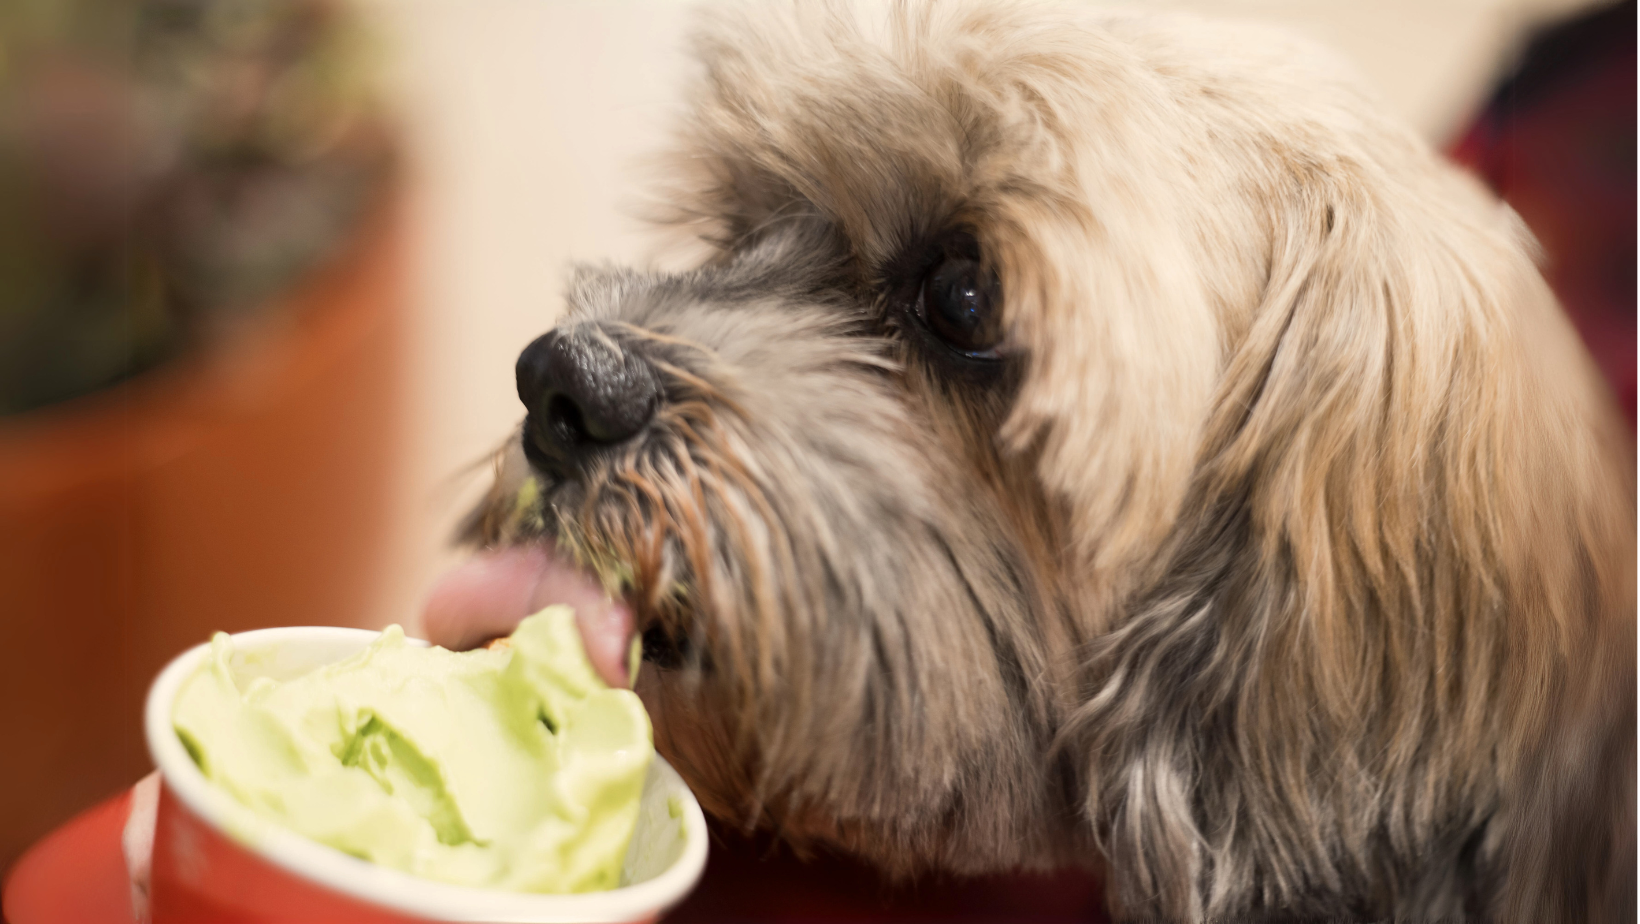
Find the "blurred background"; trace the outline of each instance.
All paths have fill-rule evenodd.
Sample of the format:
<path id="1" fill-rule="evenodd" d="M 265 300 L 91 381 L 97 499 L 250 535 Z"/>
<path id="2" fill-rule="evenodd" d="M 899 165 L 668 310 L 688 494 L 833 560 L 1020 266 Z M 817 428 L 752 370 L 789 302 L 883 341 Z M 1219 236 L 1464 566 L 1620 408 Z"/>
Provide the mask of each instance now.
<path id="1" fill-rule="evenodd" d="M 167 659 L 216 631 L 291 624 L 410 625 L 435 576 L 456 559 L 446 537 L 487 478 L 490 454 L 519 419 L 511 372 L 518 350 L 552 324 L 571 260 L 654 261 L 653 242 L 635 216 L 689 64 L 681 52 L 692 3 L 651 0 L 7 0 L 0 4 L 0 743 L 0 870 L 56 825 L 147 773 L 138 712 L 148 682 Z M 1635 402 L 1635 4 L 1582 0 L 1168 0 L 1154 4 L 1283 23 L 1339 48 L 1402 116 L 1509 199 L 1544 242 L 1549 276 L 1633 423 Z M 704 883 L 676 920 L 1100 920 L 1097 883 L 1083 875 L 892 887 L 837 857 L 801 865 L 769 843 L 720 831 Z"/>

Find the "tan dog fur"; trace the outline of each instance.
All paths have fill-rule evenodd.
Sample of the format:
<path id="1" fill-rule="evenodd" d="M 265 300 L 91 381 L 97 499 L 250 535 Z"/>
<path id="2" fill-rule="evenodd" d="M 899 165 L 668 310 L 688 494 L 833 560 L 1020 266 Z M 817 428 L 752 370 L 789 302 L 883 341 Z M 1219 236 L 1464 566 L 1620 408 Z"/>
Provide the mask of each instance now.
<path id="1" fill-rule="evenodd" d="M 546 485 L 543 506 L 520 520 L 513 495 L 525 472 L 515 446 L 477 534 L 493 544 L 550 536 L 629 595 L 642 623 L 691 640 L 692 661 L 642 676 L 661 747 L 715 813 L 805 842 L 835 843 L 897 870 L 977 871 L 1105 861 L 1117 911 L 1131 919 L 1606 920 L 1633 905 L 1635 502 L 1632 442 L 1534 263 L 1534 244 L 1514 214 L 1391 117 L 1328 54 L 1280 34 L 1194 19 L 1029 3 L 935 2 L 860 11 L 828 4 L 752 4 L 710 18 L 696 46 L 704 68 L 675 157 L 664 221 L 712 248 L 702 269 L 679 275 L 585 270 L 571 293 L 569 324 L 600 324 L 627 348 L 649 351 L 668 383 L 667 403 L 645 437 L 572 481 Z M 1002 284 L 1006 373 L 976 384 L 925 354 L 901 313 L 906 257 L 950 227 L 969 230 Z"/>

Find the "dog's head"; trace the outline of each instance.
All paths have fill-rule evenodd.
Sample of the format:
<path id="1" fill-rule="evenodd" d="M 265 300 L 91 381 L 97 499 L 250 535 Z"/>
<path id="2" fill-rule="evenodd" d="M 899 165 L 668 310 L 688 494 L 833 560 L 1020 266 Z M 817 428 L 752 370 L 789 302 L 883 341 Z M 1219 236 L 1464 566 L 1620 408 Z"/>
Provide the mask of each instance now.
<path id="1" fill-rule="evenodd" d="M 1573 356 L 1511 218 L 1375 109 L 1323 56 L 1285 39 L 1185 21 L 992 2 L 917 4 L 860 16 L 837 6 L 755 6 L 713 19 L 697 43 L 705 68 L 676 157 L 668 221 L 710 245 L 712 255 L 691 272 L 580 269 L 561 322 L 520 356 L 517 381 L 528 415 L 474 531 L 486 543 L 551 540 L 633 604 L 649 664 L 638 682 L 665 752 L 715 813 L 869 851 L 889 864 L 978 868 L 1054 862 L 1090 838 L 1148 837 L 1159 883 L 1218 833 L 1191 829 L 1209 762 L 1187 740 L 1206 711 L 1232 709 L 1242 725 L 1200 734 L 1269 737 L 1267 766 L 1242 751 L 1269 796 L 1315 727 L 1351 731 L 1337 778 L 1307 783 L 1315 800 L 1348 799 L 1349 775 L 1402 735 L 1452 734 L 1415 758 L 1452 767 L 1488 732 L 1457 704 L 1376 699 L 1384 670 L 1425 670 L 1428 658 L 1451 657 L 1485 675 L 1532 644 L 1554 645 L 1570 619 L 1552 604 L 1503 651 L 1486 636 L 1429 637 L 1511 592 L 1497 577 L 1522 554 L 1497 528 L 1497 512 L 1569 536 L 1571 517 L 1514 492 L 1513 464 L 1553 477 L 1558 468 L 1530 450 L 1500 455 L 1511 425 L 1566 433 L 1568 452 L 1591 458 L 1585 378 L 1567 387 L 1531 381 L 1518 330 L 1542 329 L 1538 350 Z M 1175 647 L 1140 645 L 1148 614 L 1197 611 L 1211 614 Z M 1287 800 L 1250 834 L 1307 845 L 1306 807 Z M 1177 810 L 1178 824 L 1109 814 L 1148 800 Z M 1418 607 L 1422 628 L 1379 617 L 1391 601 Z M 1449 550 L 1454 570 L 1437 576 L 1416 565 Z"/>

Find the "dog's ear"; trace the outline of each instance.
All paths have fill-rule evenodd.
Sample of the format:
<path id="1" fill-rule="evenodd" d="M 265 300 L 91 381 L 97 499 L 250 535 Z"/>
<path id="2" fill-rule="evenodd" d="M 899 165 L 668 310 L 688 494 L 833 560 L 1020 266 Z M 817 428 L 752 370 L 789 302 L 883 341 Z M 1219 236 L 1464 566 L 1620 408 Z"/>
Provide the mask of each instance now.
<path id="1" fill-rule="evenodd" d="M 1541 811 L 1536 832 L 1507 794 L 1516 787 L 1557 786 L 1575 801 L 1626 802 L 1598 766 L 1582 768 L 1583 779 L 1529 779 L 1548 758 L 1533 746 L 1558 721 L 1602 735 L 1623 735 L 1615 713 L 1633 708 L 1634 508 L 1632 452 L 1582 349 L 1532 262 L 1526 234 L 1513 214 L 1427 154 L 1377 150 L 1369 157 L 1293 161 L 1274 192 L 1269 282 L 1245 335 L 1233 346 L 1202 442 L 1201 462 L 1160 582 L 1116 631 L 1098 642 L 1073 734 L 1089 756 L 1088 810 L 1115 856 L 1116 891 L 1134 901 L 1177 895 L 1171 913 L 1197 918 L 1283 905 L 1317 889 L 1339 893 L 1382 879 L 1367 859 L 1387 846 L 1399 855 L 1407 910 L 1429 915 L 1445 901 L 1458 914 L 1480 884 L 1457 882 L 1464 870 L 1499 860 L 1514 834 L 1555 842 L 1590 862 L 1610 861 L 1615 827 L 1577 844 L 1556 839 Z M 1627 656 L 1594 659 L 1603 646 Z M 1606 754 L 1606 740 L 1582 749 Z"/>
<path id="2" fill-rule="evenodd" d="M 1292 181 L 1277 216 L 1269 286 L 1245 341 L 1233 352 L 1206 436 L 1199 498 L 1203 503 L 1245 505 L 1263 567 L 1291 571 L 1295 629 L 1315 651 L 1318 705 L 1339 719 L 1360 713 L 1380 669 L 1367 652 L 1418 673 L 1462 666 L 1467 686 L 1437 696 L 1481 697 L 1503 661 L 1525 663 L 1569 650 L 1632 591 L 1633 508 L 1632 462 L 1608 396 L 1532 259 L 1535 248 L 1517 217 L 1466 178 L 1428 158 L 1383 156 L 1377 163 L 1292 164 Z"/>
<path id="3" fill-rule="evenodd" d="M 999 267 L 1011 338 L 1025 371 L 1001 437 L 1014 451 L 1034 460 L 1040 487 L 1065 517 L 1066 566 L 1093 595 L 1110 602 L 1147 576 L 1143 570 L 1174 524 L 1188 489 L 1221 362 L 1221 330 L 1203 268 L 1208 261 L 1191 247 L 1194 208 L 1188 201 L 1198 190 L 1161 179 L 1172 165 L 1166 151 L 1148 149 L 1144 137 L 1122 138 L 1112 131 L 1092 153 L 1099 165 L 1083 164 L 1074 177 L 1043 175 L 1031 196 L 1013 194 L 980 204 L 989 221 L 984 245 Z M 1103 605 L 1089 600 L 1085 614 L 1096 618 Z M 1081 154 L 1094 145 L 1084 140 L 1067 148 Z M 1150 193 L 1141 203 L 1136 190 Z"/>

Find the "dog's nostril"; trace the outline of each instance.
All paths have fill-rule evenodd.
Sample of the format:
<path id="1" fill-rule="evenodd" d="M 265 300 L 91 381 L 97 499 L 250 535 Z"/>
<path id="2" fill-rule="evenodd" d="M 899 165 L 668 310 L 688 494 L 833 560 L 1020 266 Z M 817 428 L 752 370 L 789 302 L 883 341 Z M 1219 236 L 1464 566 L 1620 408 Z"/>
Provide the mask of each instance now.
<path id="1" fill-rule="evenodd" d="M 560 394 L 549 399 L 544 410 L 543 426 L 547 431 L 552 442 L 564 446 L 573 447 L 591 440 L 580 408 L 567 396 Z"/>

